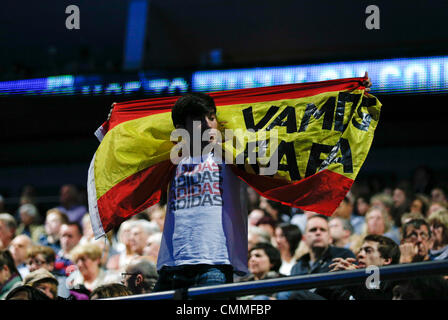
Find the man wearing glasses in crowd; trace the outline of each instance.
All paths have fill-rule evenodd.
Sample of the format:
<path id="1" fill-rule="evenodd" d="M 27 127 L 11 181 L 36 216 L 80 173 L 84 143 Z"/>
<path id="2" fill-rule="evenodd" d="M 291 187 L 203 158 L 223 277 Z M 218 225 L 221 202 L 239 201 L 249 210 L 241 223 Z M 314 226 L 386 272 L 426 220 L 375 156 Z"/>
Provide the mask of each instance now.
<path id="1" fill-rule="evenodd" d="M 432 245 L 430 225 L 424 220 L 422 219 L 414 219 L 403 225 L 402 230 L 402 242 L 400 246 L 401 256 L 400 263 L 405 263 L 418 262 L 430 260 L 429 253 Z"/>

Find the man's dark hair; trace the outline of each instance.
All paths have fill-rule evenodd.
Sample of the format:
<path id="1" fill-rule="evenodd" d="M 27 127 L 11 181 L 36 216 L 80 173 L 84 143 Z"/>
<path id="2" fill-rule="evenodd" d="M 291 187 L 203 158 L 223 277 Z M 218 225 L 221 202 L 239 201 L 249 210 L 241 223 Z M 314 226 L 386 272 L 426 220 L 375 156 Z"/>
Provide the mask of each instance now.
<path id="1" fill-rule="evenodd" d="M 367 235 L 364 239 L 364 241 L 368 241 L 377 242 L 378 244 L 378 250 L 380 254 L 383 259 L 391 259 L 391 264 L 398 264 L 399 262 L 401 253 L 398 245 L 391 239 L 387 237 L 380 235 Z"/>
<path id="2" fill-rule="evenodd" d="M 214 101 L 212 97 L 204 93 L 188 93 L 177 100 L 172 109 L 172 119 L 174 127 L 178 126 L 185 126 L 185 120 L 188 115 L 195 117 L 200 117 L 202 118 L 206 116 L 209 117 L 214 114 L 216 114 L 216 106 Z"/>
<path id="3" fill-rule="evenodd" d="M 143 281 L 139 286 L 139 288 L 135 288 L 133 283 L 129 283 L 129 288 L 134 294 L 143 293 L 148 293 L 152 291 L 156 283 L 158 278 L 158 274 L 155 265 L 151 262 L 145 259 L 143 259 L 135 263 L 130 264 L 127 270 L 127 272 L 134 274 L 132 277 L 134 277 L 139 274 L 143 277 Z"/>
<path id="4" fill-rule="evenodd" d="M 79 222 L 78 222 L 72 221 L 74 222 L 69 222 L 64 224 L 70 226 L 75 226 L 78 230 L 81 235 L 83 235 L 83 230 Z"/>
<path id="5" fill-rule="evenodd" d="M 90 299 L 96 295 L 95 299 L 96 298 L 99 299 L 124 296 L 132 295 L 132 293 L 125 285 L 118 283 L 108 283 L 110 284 L 106 284 L 99 286 L 92 291 L 89 296 Z"/>
<path id="6" fill-rule="evenodd" d="M 402 229 L 402 233 L 404 240 L 407 236 L 407 230 L 409 226 L 414 226 L 414 228 L 419 229 L 420 229 L 421 226 L 424 225 L 426 226 L 428 230 L 428 235 L 430 239 L 431 235 L 431 229 L 428 222 L 426 220 L 422 219 L 412 219 L 403 225 Z"/>
<path id="7" fill-rule="evenodd" d="M 19 274 L 19 273 L 15 265 L 15 263 L 12 255 L 10 251 L 6 249 L 4 250 L 0 250 L 0 268 L 2 268 L 6 265 L 8 268 L 11 274 L 12 275 Z"/>
<path id="8" fill-rule="evenodd" d="M 290 252 L 291 256 L 294 256 L 296 250 L 299 244 L 302 237 L 302 234 L 299 227 L 296 225 L 288 223 L 283 223 L 277 226 L 282 229 L 282 232 L 290 246 Z"/>
<path id="9" fill-rule="evenodd" d="M 278 272 L 280 268 L 282 263 L 281 256 L 279 250 L 269 243 L 257 243 L 249 252 L 249 254 L 254 250 L 260 249 L 264 251 L 269 258 L 271 264 L 273 265 L 271 269 L 273 271 Z"/>

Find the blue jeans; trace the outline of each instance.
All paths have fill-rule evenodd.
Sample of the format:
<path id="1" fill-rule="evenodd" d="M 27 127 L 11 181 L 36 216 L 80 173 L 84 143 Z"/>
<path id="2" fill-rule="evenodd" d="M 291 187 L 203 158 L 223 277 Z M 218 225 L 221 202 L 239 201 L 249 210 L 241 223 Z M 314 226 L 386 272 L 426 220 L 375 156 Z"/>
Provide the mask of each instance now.
<path id="1" fill-rule="evenodd" d="M 153 291 L 154 292 L 173 290 L 184 288 L 197 287 L 215 285 L 224 284 L 233 282 L 233 269 L 231 265 L 210 265 L 200 264 L 198 265 L 187 265 L 171 267 L 164 266 L 159 272 L 159 277 Z"/>

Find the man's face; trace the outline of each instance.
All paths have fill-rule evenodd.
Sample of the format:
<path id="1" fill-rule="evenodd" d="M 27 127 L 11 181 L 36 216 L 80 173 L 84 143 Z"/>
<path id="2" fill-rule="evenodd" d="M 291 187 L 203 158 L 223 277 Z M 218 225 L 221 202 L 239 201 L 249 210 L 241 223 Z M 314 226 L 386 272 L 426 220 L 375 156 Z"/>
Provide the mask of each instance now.
<path id="1" fill-rule="evenodd" d="M 142 229 L 140 226 L 136 226 L 130 229 L 130 236 L 129 243 L 130 247 L 133 252 L 138 254 L 141 255 L 143 254 L 143 249 L 145 246 L 148 236 Z"/>
<path id="2" fill-rule="evenodd" d="M 82 236 L 79 231 L 77 227 L 73 225 L 67 225 L 65 224 L 61 226 L 60 232 L 60 236 L 61 248 L 65 251 L 63 252 L 69 253 L 79 242 Z"/>
<path id="3" fill-rule="evenodd" d="M 406 228 L 406 233 L 403 238 L 405 242 L 414 244 L 418 249 L 417 256 L 423 260 L 428 254 L 432 244 L 429 235 L 429 231 L 426 225 L 422 225 L 417 229 L 415 226 L 411 225 Z"/>
<path id="4" fill-rule="evenodd" d="M 54 213 L 50 213 L 46 218 L 45 223 L 45 230 L 48 235 L 57 236 L 59 235 L 60 228 L 62 224 L 58 215 Z"/>
<path id="5" fill-rule="evenodd" d="M 338 240 L 344 238 L 346 234 L 346 230 L 344 230 L 343 225 L 341 220 L 337 218 L 333 218 L 335 219 L 331 219 L 328 224 L 330 234 L 332 239 L 334 240 Z"/>
<path id="6" fill-rule="evenodd" d="M 398 207 L 404 204 L 406 199 L 406 196 L 403 190 L 396 188 L 393 192 L 393 198 L 394 206 L 397 207 Z"/>
<path id="7" fill-rule="evenodd" d="M 385 231 L 385 223 L 382 212 L 381 211 L 377 209 L 373 209 L 368 215 L 366 223 L 367 225 L 367 230 L 369 234 L 373 234 L 382 235 Z"/>
<path id="8" fill-rule="evenodd" d="M 329 246 L 331 239 L 329 232 L 328 223 L 325 219 L 318 217 L 314 217 L 316 218 L 309 219 L 307 223 L 306 230 L 304 236 L 304 240 L 307 245 L 310 249 L 315 248 L 325 248 Z"/>
<path id="9" fill-rule="evenodd" d="M 372 265 L 378 266 L 382 266 L 390 264 L 391 259 L 387 259 L 382 258 L 380 253 L 378 249 L 378 242 L 372 241 L 365 241 L 361 247 L 357 255 L 358 267 L 365 268 Z"/>
<path id="10" fill-rule="evenodd" d="M 20 265 L 20 264 L 24 263 L 27 257 L 27 251 L 31 244 L 31 240 L 28 237 L 19 235 L 20 236 L 15 237 L 12 241 L 9 249 L 14 259 L 16 266 Z"/>

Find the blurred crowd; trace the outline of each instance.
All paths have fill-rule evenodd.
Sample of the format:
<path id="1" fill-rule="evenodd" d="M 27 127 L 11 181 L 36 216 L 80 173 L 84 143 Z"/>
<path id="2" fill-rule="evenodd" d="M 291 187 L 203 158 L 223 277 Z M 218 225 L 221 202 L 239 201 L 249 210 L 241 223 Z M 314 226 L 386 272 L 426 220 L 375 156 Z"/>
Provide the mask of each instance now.
<path id="1" fill-rule="evenodd" d="M 242 277 L 235 276 L 235 282 L 251 281 L 299 275 L 365 268 L 371 265 L 381 266 L 448 259 L 448 208 L 447 191 L 444 186 L 421 184 L 421 179 L 373 189 L 368 183 L 356 183 L 330 218 L 313 212 L 292 208 L 259 196 L 252 188 L 247 187 L 248 211 L 248 265 L 250 274 Z M 60 187 L 59 205 L 42 212 L 32 197 L 23 197 L 15 210 L 7 210 L 0 195 L 0 299 L 65 300 L 87 300 L 147 293 L 151 293 L 158 277 L 156 265 L 162 234 L 166 209 L 163 202 L 132 216 L 102 238 L 95 239 L 84 195 L 73 185 L 67 184 Z M 425 299 L 448 297 L 446 277 L 432 276 L 394 282 L 382 281 L 380 287 L 370 291 L 364 286 L 341 286 L 284 292 L 266 295 L 246 296 L 237 299 Z"/>

